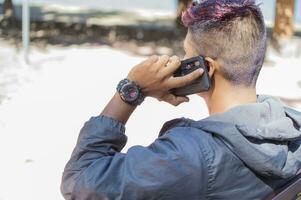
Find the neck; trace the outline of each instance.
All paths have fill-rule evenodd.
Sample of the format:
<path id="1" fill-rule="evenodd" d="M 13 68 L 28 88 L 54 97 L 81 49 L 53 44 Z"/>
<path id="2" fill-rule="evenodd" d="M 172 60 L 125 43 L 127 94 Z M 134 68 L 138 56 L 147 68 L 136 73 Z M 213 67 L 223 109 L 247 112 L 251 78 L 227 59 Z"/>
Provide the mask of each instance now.
<path id="1" fill-rule="evenodd" d="M 234 86 L 225 81 L 224 83 L 219 82 L 219 85 L 216 85 L 211 93 L 209 98 L 206 99 L 206 101 L 210 115 L 221 113 L 225 112 L 234 107 L 241 105 L 252 103 L 256 103 L 257 97 L 256 92 L 256 88 L 254 87 L 248 87 Z"/>

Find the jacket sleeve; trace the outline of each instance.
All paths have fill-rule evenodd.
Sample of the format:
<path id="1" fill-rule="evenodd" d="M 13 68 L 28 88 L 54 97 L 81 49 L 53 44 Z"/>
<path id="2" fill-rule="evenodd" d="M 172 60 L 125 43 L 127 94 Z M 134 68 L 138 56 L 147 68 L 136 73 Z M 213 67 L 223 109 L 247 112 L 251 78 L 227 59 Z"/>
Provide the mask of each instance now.
<path id="1" fill-rule="evenodd" d="M 188 199 L 200 198 L 194 195 L 200 195 L 200 176 L 194 176 L 196 169 L 192 162 L 187 160 L 190 156 L 183 155 L 183 149 L 174 142 L 168 134 L 157 139 L 154 143 L 147 147 L 137 146 L 130 148 L 126 154 L 119 153 L 126 144 L 127 138 L 124 133 L 125 129 L 123 125 L 113 119 L 102 116 L 92 118 L 85 124 L 80 133 L 77 144 L 71 157 L 64 170 L 61 188 L 62 193 L 66 200 L 72 200 L 131 199 Z M 205 162 L 200 159 L 200 163 Z"/>

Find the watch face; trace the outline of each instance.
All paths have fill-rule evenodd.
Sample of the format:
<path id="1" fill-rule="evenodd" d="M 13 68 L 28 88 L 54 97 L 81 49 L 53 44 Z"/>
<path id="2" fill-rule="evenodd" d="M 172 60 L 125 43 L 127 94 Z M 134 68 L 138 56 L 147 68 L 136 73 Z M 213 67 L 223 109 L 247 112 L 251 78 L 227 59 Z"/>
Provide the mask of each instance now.
<path id="1" fill-rule="evenodd" d="M 127 85 L 126 85 L 122 88 L 122 92 L 124 99 L 130 102 L 136 101 L 137 100 L 139 96 L 139 92 L 138 88 L 130 84 Z"/>

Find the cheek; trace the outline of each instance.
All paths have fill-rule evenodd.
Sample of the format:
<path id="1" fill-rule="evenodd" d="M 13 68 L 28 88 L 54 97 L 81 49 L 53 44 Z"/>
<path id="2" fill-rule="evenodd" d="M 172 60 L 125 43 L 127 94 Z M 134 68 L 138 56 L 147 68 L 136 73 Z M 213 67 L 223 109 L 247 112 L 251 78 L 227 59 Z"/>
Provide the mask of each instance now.
<path id="1" fill-rule="evenodd" d="M 184 59 L 188 59 L 193 57 L 196 56 L 198 56 L 190 52 L 186 51 L 186 53 L 184 57 Z"/>

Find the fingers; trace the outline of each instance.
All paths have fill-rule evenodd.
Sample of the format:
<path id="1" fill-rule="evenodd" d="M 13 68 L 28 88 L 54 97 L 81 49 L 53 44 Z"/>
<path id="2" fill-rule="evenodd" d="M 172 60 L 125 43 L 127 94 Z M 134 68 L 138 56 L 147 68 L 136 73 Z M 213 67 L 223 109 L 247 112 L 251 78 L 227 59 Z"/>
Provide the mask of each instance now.
<path id="1" fill-rule="evenodd" d="M 185 96 L 186 97 L 181 97 L 175 96 L 171 94 L 167 94 L 162 98 L 161 99 L 161 100 L 166 102 L 172 105 L 177 106 L 185 102 L 189 102 L 189 98 Z"/>
<path id="2" fill-rule="evenodd" d="M 199 69 L 185 76 L 181 77 L 176 77 L 170 78 L 168 83 L 168 87 L 173 88 L 177 88 L 185 86 L 189 84 L 201 76 L 204 72 L 204 70 L 203 69 Z"/>
<path id="3" fill-rule="evenodd" d="M 170 57 L 166 55 L 160 56 L 160 57 L 155 55 L 153 56 L 152 56 L 140 64 L 145 65 L 150 65 L 157 64 L 154 66 L 152 66 L 158 70 L 162 69 L 162 74 L 167 76 L 172 74 L 175 70 L 176 71 L 179 66 L 180 66 L 181 62 L 179 58 L 180 57 L 174 56 Z"/>
<path id="4" fill-rule="evenodd" d="M 154 55 L 152 56 L 151 56 L 147 59 L 143 61 L 139 64 L 139 66 L 148 65 L 152 65 L 158 61 L 159 57 L 160 56 Z"/>
<path id="5" fill-rule="evenodd" d="M 171 75 L 180 67 L 181 63 L 181 61 L 179 57 L 177 56 L 172 56 L 169 61 L 169 62 L 165 68 L 163 70 L 162 68 L 162 72 L 165 76 L 169 76 Z"/>
<path id="6" fill-rule="evenodd" d="M 158 69 L 163 68 L 165 68 L 167 64 L 170 60 L 170 57 L 166 55 L 161 56 L 157 61 L 156 64 Z"/>

